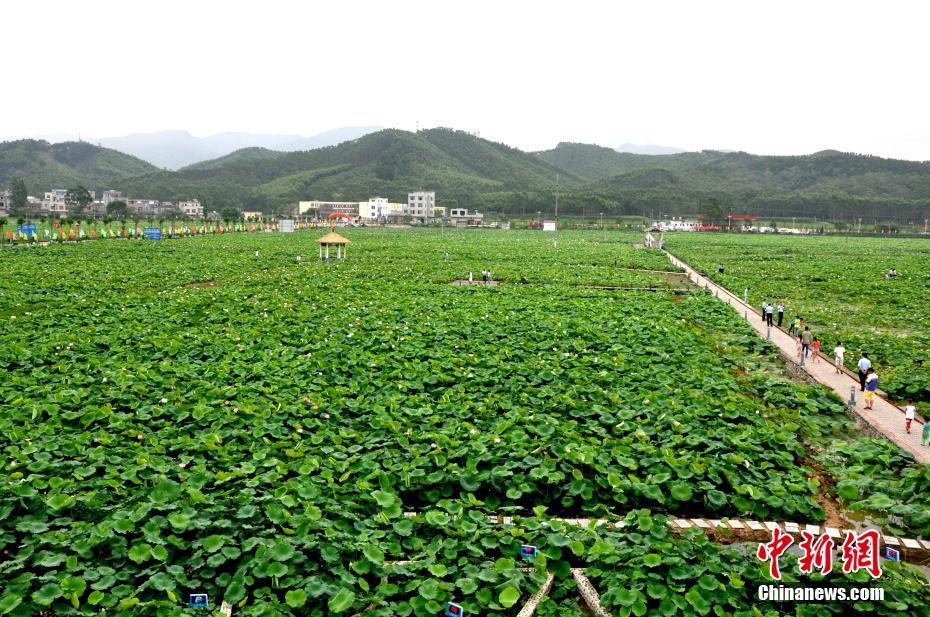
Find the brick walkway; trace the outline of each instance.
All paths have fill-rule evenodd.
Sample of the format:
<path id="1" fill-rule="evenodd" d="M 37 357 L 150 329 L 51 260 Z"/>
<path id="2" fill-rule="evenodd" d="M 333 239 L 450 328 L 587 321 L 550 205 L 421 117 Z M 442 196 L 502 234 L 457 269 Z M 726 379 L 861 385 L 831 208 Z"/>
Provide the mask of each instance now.
<path id="1" fill-rule="evenodd" d="M 803 368 L 816 381 L 830 388 L 845 401 L 849 399 L 851 387 L 855 387 L 856 404 L 855 411 L 866 423 L 916 458 L 919 462 L 930 463 L 930 447 L 922 446 L 920 442 L 922 427 L 918 418 L 912 425 L 911 434 L 906 433 L 903 410 L 881 397 L 876 397 L 872 410 L 865 409 L 857 378 L 848 371 L 837 375 L 831 361 L 822 356 L 817 364 L 807 360 Z M 742 299 L 698 273 L 692 268 L 670 253 L 665 251 L 672 263 L 684 269 L 692 281 L 716 294 L 721 301 L 728 302 L 741 316 L 748 315 L 748 322 L 763 339 L 767 336 L 767 329 L 758 311 L 744 303 Z M 773 327 L 771 331 L 771 341 L 789 357 L 798 358 L 795 338 L 783 330 Z"/>

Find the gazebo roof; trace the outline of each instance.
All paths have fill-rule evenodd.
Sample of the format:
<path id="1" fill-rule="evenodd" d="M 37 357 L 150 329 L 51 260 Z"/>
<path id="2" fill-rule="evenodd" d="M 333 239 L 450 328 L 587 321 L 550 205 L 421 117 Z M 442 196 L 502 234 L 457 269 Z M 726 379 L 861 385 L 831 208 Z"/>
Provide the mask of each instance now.
<path id="1" fill-rule="evenodd" d="M 316 240 L 320 244 L 346 244 L 350 243 L 350 241 L 337 233 L 331 231 L 331 232 L 320 238 Z"/>

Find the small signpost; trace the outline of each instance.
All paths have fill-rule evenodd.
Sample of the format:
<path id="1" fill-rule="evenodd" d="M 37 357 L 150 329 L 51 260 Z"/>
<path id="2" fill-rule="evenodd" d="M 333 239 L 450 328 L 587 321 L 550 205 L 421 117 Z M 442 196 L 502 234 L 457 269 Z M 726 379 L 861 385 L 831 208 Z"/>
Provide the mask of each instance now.
<path id="1" fill-rule="evenodd" d="M 193 593 L 189 595 L 189 606 L 193 608 L 206 608 L 209 606 L 208 599 L 208 595 L 204 593 Z"/>
<path id="2" fill-rule="evenodd" d="M 887 560 L 896 562 L 900 561 L 900 554 L 898 550 L 890 548 L 891 547 L 886 547 L 885 556 Z"/>
<path id="3" fill-rule="evenodd" d="M 520 554 L 521 558 L 530 559 L 537 557 L 537 547 L 532 545 L 521 545 Z"/>
<path id="4" fill-rule="evenodd" d="M 162 239 L 161 229 L 157 227 L 144 227 L 143 230 L 143 235 L 145 239 L 152 240 L 158 240 Z"/>
<path id="5" fill-rule="evenodd" d="M 452 602 L 448 602 L 446 608 L 445 616 L 450 617 L 462 617 L 464 614 L 463 608 L 458 604 Z"/>

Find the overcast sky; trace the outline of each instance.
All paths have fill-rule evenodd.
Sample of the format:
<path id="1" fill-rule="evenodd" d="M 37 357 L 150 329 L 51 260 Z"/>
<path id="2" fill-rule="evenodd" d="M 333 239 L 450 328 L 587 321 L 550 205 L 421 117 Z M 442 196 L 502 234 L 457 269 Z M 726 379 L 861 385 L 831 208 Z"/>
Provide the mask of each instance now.
<path id="1" fill-rule="evenodd" d="M 96 137 L 181 128 L 200 136 L 227 131 L 312 134 L 344 125 L 381 125 L 399 128 L 450 126 L 525 149 L 547 149 L 564 140 L 615 146 L 625 142 L 783 154 L 808 153 L 827 148 L 922 160 L 930 159 L 930 7 L 927 3 L 783 2 L 642 2 L 390 1 L 191 1 L 128 2 L 30 0 L 3 2 L 3 49 L 0 136 L 75 133 Z"/>

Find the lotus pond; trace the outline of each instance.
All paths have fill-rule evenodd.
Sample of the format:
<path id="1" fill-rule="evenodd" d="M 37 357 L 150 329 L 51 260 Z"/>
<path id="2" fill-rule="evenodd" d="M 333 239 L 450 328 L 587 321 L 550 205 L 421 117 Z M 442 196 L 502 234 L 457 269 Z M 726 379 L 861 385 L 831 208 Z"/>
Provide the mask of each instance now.
<path id="1" fill-rule="evenodd" d="M 612 233 L 600 243 L 596 233 L 548 233 L 358 229 L 344 232 L 352 241 L 347 260 L 319 263 L 313 234 L 262 234 L 151 242 L 120 240 L 4 251 L 0 257 L 0 424 L 4 476 L 0 490 L 0 615 L 197 615 L 185 602 L 192 591 L 235 605 L 235 615 L 438 615 L 453 600 L 475 615 L 514 615 L 552 571 L 558 576 L 553 593 L 538 609 L 545 616 L 581 610 L 566 588 L 570 567 L 588 567 L 613 614 L 795 614 L 778 605 L 752 612 L 754 586 L 765 566 L 705 540 L 670 537 L 663 515 L 823 521 L 821 481 L 809 464 L 810 444 L 850 429 L 838 400 L 823 390 L 792 382 L 780 369 L 772 349 L 720 303 L 702 292 L 668 289 L 670 264 L 660 252 L 633 248 L 639 236 Z M 868 608 L 881 615 L 921 613 L 930 607 L 926 581 L 905 565 L 889 567 L 882 582 L 895 601 Z M 631 512 L 626 530 L 567 527 L 552 516 L 621 518 Z M 449 285 L 485 268 L 504 283 L 494 287 Z M 518 560 L 520 544 L 538 545 L 541 553 L 532 563 Z M 514 525 L 491 524 L 488 514 L 514 515 Z M 660 292 L 613 290 L 600 287 L 648 287 Z M 878 488 L 860 481 L 862 500 Z"/>
<path id="2" fill-rule="evenodd" d="M 930 317 L 926 305 L 930 292 L 930 240 L 877 238 L 678 233 L 670 235 L 666 247 L 694 268 L 706 271 L 708 277 L 738 294 L 748 289 L 749 304 L 760 308 L 763 301 L 786 304 L 785 327 L 794 315 L 800 315 L 822 341 L 823 352 L 830 353 L 837 342 L 841 340 L 848 351 L 845 357 L 846 364 L 854 370 L 861 350 L 868 353 L 880 375 L 882 388 L 896 400 L 930 403 Z M 886 278 L 886 273 L 893 268 L 898 272 L 897 278 Z M 720 263 L 726 265 L 724 274 L 716 272 Z"/>

